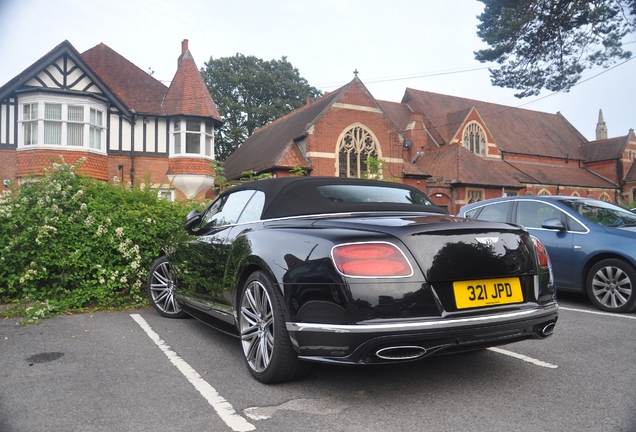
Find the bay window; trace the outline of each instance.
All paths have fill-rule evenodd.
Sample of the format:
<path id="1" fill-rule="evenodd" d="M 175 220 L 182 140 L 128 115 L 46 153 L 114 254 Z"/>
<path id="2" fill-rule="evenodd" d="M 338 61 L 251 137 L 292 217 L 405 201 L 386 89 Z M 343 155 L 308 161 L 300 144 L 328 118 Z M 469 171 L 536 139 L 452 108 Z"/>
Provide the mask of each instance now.
<path id="1" fill-rule="evenodd" d="M 61 110 L 62 106 L 59 104 L 53 104 L 45 103 L 44 119 L 45 117 L 44 126 L 44 140 L 43 144 L 61 145 L 61 132 L 62 128 L 61 121 L 62 117 Z"/>
<path id="2" fill-rule="evenodd" d="M 76 146 L 83 147 L 84 111 L 82 106 L 68 106 L 67 141 L 67 145 L 72 146 Z"/>
<path id="3" fill-rule="evenodd" d="M 89 143 L 89 147 L 94 149 L 101 150 L 102 134 L 102 112 L 92 108 L 90 110 Z"/>
<path id="4" fill-rule="evenodd" d="M 34 145 L 38 144 L 38 104 L 34 103 L 35 104 L 23 104 L 23 120 L 24 142 L 25 145 Z"/>
<path id="5" fill-rule="evenodd" d="M 61 96 L 36 94 L 22 97 L 20 101 L 21 109 L 19 146 L 64 147 L 75 149 L 84 149 L 88 148 L 103 152 L 105 136 L 104 115 L 106 107 L 92 99 Z"/>
<path id="6" fill-rule="evenodd" d="M 172 154 L 184 156 L 198 156 L 212 158 L 214 154 L 213 147 L 214 143 L 213 138 L 214 127 L 210 120 L 206 120 L 187 118 L 177 118 L 172 121 Z"/>

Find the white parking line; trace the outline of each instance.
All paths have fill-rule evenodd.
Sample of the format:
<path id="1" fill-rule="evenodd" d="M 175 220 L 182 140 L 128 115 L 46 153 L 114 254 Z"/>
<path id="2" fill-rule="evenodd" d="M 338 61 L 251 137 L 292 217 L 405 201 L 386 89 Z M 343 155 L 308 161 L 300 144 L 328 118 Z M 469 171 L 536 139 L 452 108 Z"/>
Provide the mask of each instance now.
<path id="1" fill-rule="evenodd" d="M 532 358 L 527 356 L 510 351 L 495 347 L 487 348 L 487 349 L 501 354 L 510 356 L 527 362 L 532 363 L 538 366 L 555 369 L 559 367 L 558 366 Z"/>
<path id="2" fill-rule="evenodd" d="M 579 312 L 598 315 L 602 315 L 611 317 L 615 317 L 628 319 L 632 319 L 636 320 L 636 316 L 624 315 L 608 312 L 594 311 L 571 308 L 570 308 L 559 306 L 559 310 L 563 310 L 570 311 Z"/>
<path id="3" fill-rule="evenodd" d="M 131 316 L 165 354 L 168 358 L 191 383 L 209 403 L 216 411 L 222 420 L 234 431 L 238 432 L 255 430 L 255 426 L 250 423 L 244 418 L 236 413 L 233 407 L 206 381 L 187 363 L 170 348 L 139 314 L 131 314 Z"/>

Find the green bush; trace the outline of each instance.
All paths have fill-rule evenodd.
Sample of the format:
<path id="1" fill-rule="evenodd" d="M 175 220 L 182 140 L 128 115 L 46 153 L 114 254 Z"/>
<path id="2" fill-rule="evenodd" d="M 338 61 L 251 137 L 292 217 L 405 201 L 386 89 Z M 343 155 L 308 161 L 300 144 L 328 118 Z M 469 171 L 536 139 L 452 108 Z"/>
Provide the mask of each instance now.
<path id="1" fill-rule="evenodd" d="M 107 308 L 136 307 L 146 305 L 145 283 L 148 270 L 160 251 L 167 238 L 181 226 L 193 203 L 171 202 L 157 197 L 157 193 L 149 187 L 135 188 L 101 182 L 75 173 L 80 164 L 68 165 L 61 159 L 52 164 L 42 176 L 30 178 L 17 189 L 13 188 L 4 192 L 0 200 L 0 303 L 20 302 L 25 303 L 46 304 L 47 313 L 92 308 Z"/>

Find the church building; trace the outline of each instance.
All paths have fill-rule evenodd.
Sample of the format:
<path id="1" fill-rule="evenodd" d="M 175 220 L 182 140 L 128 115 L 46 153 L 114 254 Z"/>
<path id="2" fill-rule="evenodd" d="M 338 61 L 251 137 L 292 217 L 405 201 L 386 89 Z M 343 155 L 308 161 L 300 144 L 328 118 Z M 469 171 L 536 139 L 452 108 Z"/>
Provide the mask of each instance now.
<path id="1" fill-rule="evenodd" d="M 597 140 L 590 142 L 560 114 L 551 114 L 407 88 L 400 103 L 375 100 L 357 75 L 351 82 L 257 130 L 223 163 L 228 180 L 240 179 L 245 170 L 285 177 L 300 168 L 310 176 L 371 177 L 411 184 L 427 193 L 435 203 L 455 214 L 463 204 L 504 195 L 565 195 L 591 197 L 615 203 L 636 201 L 636 137 L 632 129 L 624 136 L 609 139 L 603 117 L 599 114 Z M 381 171 L 370 169 L 373 159 L 381 161 Z"/>

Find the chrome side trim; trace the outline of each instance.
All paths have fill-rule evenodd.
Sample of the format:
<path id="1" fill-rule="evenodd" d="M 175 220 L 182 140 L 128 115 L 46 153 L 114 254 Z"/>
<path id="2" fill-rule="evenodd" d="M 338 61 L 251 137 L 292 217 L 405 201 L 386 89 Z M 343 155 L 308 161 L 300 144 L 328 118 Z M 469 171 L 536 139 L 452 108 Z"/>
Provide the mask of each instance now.
<path id="1" fill-rule="evenodd" d="M 288 331 L 293 332 L 347 333 L 357 334 L 372 333 L 385 333 L 408 332 L 426 330 L 441 328 L 457 328 L 473 324 L 489 324 L 506 322 L 516 318 L 523 319 L 532 319 L 557 313 L 559 306 L 555 303 L 548 305 L 539 307 L 535 309 L 529 310 L 510 312 L 476 317 L 440 319 L 414 322 L 346 325 L 311 323 L 287 322 L 286 327 Z"/>

